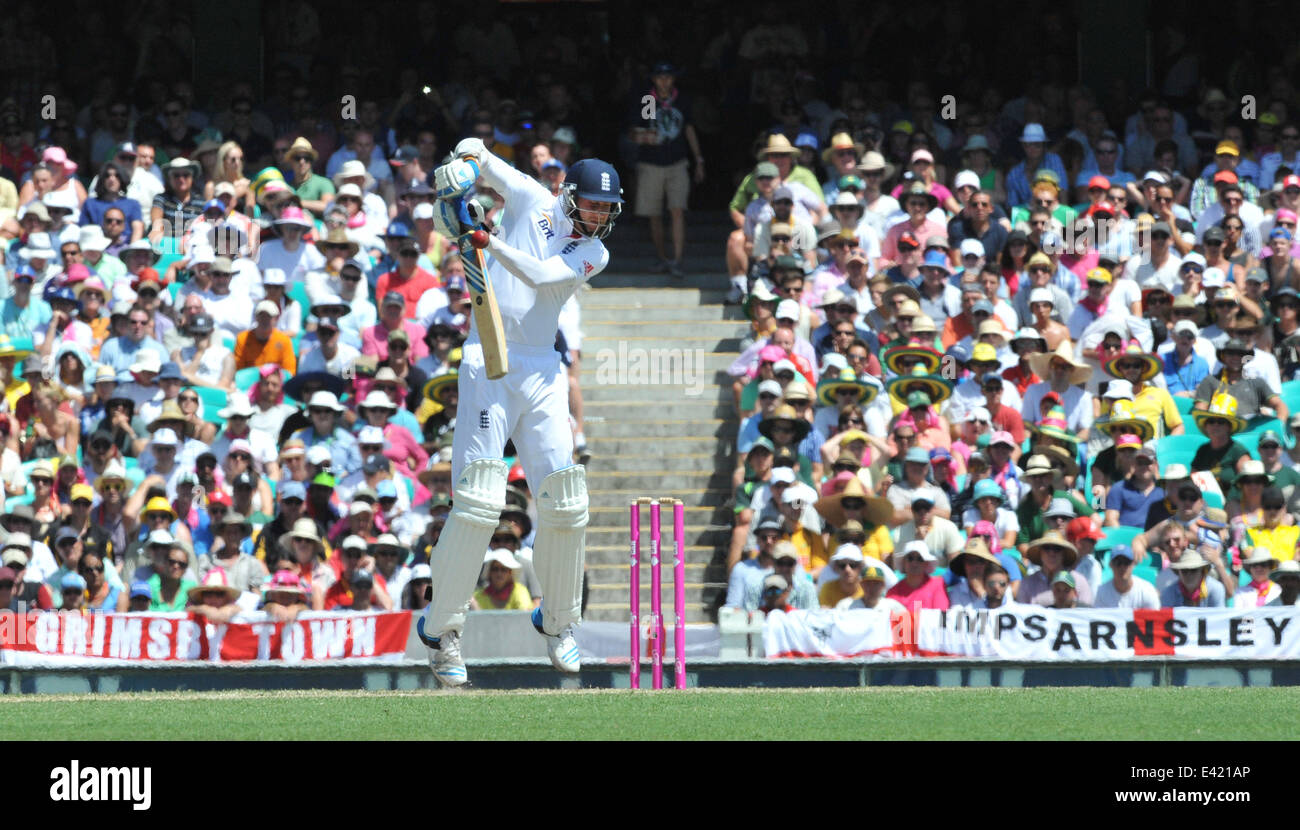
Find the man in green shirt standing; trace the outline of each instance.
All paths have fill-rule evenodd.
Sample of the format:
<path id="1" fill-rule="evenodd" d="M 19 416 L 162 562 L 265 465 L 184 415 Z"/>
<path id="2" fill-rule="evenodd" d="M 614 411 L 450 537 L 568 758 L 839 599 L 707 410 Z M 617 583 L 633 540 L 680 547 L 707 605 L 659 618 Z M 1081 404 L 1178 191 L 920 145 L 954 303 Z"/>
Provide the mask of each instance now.
<path id="1" fill-rule="evenodd" d="M 301 201 L 302 208 L 311 212 L 318 218 L 322 218 L 329 203 L 333 200 L 335 189 L 332 180 L 314 173 L 313 166 L 319 155 L 305 137 L 297 137 L 284 155 L 284 163 L 292 170 L 293 176 L 290 184 Z"/>

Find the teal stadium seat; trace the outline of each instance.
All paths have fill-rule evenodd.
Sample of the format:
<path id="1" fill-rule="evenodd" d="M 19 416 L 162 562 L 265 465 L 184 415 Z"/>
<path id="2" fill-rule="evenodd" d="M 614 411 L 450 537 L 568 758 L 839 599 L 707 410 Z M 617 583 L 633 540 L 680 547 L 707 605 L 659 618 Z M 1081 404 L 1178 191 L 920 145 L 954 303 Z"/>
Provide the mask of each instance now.
<path id="1" fill-rule="evenodd" d="M 1205 436 L 1198 434 L 1180 435 L 1166 436 L 1156 441 L 1156 450 L 1162 473 L 1171 464 L 1180 464 L 1189 467 L 1198 448 L 1209 440 Z"/>
<path id="2" fill-rule="evenodd" d="M 225 420 L 217 413 L 226 407 L 228 402 L 228 394 L 223 390 L 197 386 L 192 388 L 198 395 L 203 407 L 203 416 L 205 420 L 214 423 L 220 428 L 224 426 Z"/>

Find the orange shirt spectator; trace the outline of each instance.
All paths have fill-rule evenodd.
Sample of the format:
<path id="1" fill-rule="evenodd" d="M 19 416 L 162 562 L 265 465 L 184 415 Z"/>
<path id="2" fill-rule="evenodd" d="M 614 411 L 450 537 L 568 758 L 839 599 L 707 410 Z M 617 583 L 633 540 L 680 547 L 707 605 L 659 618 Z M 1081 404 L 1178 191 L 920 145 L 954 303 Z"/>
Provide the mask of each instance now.
<path id="1" fill-rule="evenodd" d="M 292 374 L 296 372 L 297 366 L 291 338 L 285 333 L 276 329 L 275 325 L 280 309 L 272 302 L 264 300 L 256 307 L 256 326 L 237 335 L 234 353 L 237 370 L 269 364 L 278 364 Z"/>

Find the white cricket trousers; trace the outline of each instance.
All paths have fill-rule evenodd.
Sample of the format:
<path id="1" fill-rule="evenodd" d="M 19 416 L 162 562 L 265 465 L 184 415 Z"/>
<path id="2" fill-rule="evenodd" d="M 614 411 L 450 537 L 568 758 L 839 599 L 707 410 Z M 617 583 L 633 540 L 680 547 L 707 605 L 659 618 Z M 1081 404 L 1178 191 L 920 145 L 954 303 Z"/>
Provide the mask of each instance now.
<path id="1" fill-rule="evenodd" d="M 458 481 L 466 463 L 481 458 L 501 459 L 507 439 L 512 438 L 530 488 L 534 488 L 550 473 L 573 464 L 573 437 L 569 423 L 568 380 L 560 355 L 550 346 L 540 348 L 511 343 L 507 346 L 510 369 L 505 377 L 493 382 L 486 377 L 481 343 L 465 343 L 458 381 L 459 397 L 453 445 L 452 482 Z"/>

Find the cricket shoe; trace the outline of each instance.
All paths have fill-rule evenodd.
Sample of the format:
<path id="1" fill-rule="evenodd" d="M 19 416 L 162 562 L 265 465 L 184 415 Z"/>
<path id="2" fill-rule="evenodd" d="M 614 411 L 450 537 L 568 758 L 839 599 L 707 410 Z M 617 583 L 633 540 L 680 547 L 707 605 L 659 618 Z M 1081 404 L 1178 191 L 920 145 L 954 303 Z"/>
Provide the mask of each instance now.
<path id="1" fill-rule="evenodd" d="M 672 277 L 677 278 L 682 278 L 686 275 L 680 261 L 673 261 L 669 262 L 669 272 Z"/>
<path id="2" fill-rule="evenodd" d="M 436 680 L 442 688 L 454 688 L 464 685 L 467 681 L 466 667 L 459 646 L 459 632 L 448 631 L 436 638 L 426 635 L 424 629 L 425 618 L 421 617 L 417 623 L 417 636 L 428 647 L 429 663 Z"/>
<path id="3" fill-rule="evenodd" d="M 648 269 L 650 273 L 659 274 L 669 273 L 671 266 L 668 260 L 661 259 L 657 259 L 657 261 L 652 265 Z"/>
<path id="4" fill-rule="evenodd" d="M 581 666 L 579 652 L 572 633 L 572 626 L 566 626 L 558 636 L 547 634 L 542 625 L 542 612 L 540 606 L 532 612 L 531 621 L 535 628 L 545 639 L 547 644 L 548 654 L 553 665 L 558 671 L 569 674 L 578 674 Z"/>

